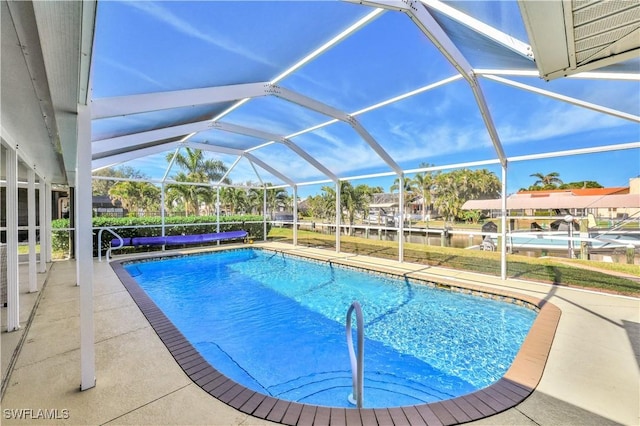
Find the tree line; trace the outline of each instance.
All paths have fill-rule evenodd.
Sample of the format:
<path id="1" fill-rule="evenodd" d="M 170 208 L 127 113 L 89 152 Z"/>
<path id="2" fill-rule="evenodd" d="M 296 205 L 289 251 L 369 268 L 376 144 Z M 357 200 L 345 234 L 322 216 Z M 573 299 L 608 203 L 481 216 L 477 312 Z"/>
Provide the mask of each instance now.
<path id="1" fill-rule="evenodd" d="M 262 186 L 245 181 L 242 188 L 233 186 L 231 181 L 226 177 L 227 167 L 220 161 L 206 158 L 204 152 L 197 149 L 186 148 L 177 154 L 169 153 L 166 158 L 167 163 L 176 165 L 179 170 L 171 176 L 171 181 L 165 185 L 165 209 L 169 215 L 214 215 L 216 202 L 220 202 L 220 209 L 227 214 L 262 214 L 265 195 Z M 464 168 L 447 172 L 429 171 L 396 179 L 388 190 L 399 199 L 399 191 L 403 191 L 406 213 L 420 215 L 422 221 L 435 216 L 443 218 L 447 221 L 468 221 L 477 222 L 481 215 L 480 211 L 462 210 L 462 205 L 468 200 L 500 198 L 501 182 L 494 173 L 486 169 L 471 170 Z M 161 188 L 145 180 L 149 178 L 139 171 L 127 166 L 98 170 L 94 175 L 134 180 L 93 180 L 93 195 L 108 195 L 112 202 L 118 203 L 132 215 L 145 214 L 156 214 L 160 211 Z M 385 189 L 364 184 L 354 185 L 347 181 L 340 181 L 341 222 L 353 226 L 358 219 L 368 217 L 373 195 L 385 193 Z M 336 208 L 336 186 L 323 186 L 320 193 L 307 198 L 301 213 L 309 217 L 329 221 L 335 220 Z M 536 190 L 603 187 L 596 182 L 588 181 L 564 184 L 556 171 L 548 174 L 537 173 L 530 175 L 537 180 L 529 187 L 520 190 Z M 293 198 L 284 188 L 271 188 L 266 191 L 267 215 L 283 208 L 289 212 L 293 210 Z M 426 169 L 432 166 L 424 163 L 419 166 Z M 220 185 L 219 194 L 214 186 Z"/>

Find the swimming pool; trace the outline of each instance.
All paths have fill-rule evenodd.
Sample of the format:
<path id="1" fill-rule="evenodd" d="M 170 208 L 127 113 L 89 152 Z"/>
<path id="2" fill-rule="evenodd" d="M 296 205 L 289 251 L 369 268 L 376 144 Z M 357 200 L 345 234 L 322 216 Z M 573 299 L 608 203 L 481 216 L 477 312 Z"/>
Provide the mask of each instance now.
<path id="1" fill-rule="evenodd" d="M 500 379 L 509 367 L 536 316 L 534 310 L 508 303 L 462 294 L 380 274 L 372 274 L 317 261 L 311 261 L 258 249 L 242 249 L 126 264 L 125 268 L 158 306 L 211 365 L 227 376 L 246 387 L 277 398 L 309 404 L 338 407 L 350 407 L 347 397 L 351 390 L 351 375 L 345 337 L 345 314 L 352 301 L 357 299 L 362 305 L 365 324 L 365 376 L 364 407 L 406 406 L 443 400 L 471 393 Z"/>

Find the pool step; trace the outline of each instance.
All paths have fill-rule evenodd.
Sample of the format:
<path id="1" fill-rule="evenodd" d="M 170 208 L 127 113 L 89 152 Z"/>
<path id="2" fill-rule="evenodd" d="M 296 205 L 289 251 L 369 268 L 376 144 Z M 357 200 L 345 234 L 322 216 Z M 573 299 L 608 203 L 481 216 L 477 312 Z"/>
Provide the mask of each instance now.
<path id="1" fill-rule="evenodd" d="M 344 407 L 351 407 L 346 398 L 352 391 L 352 380 L 350 370 L 317 373 L 311 376 L 300 377 L 290 381 L 269 387 L 268 392 L 275 397 L 304 403 L 312 396 L 314 403 L 326 399 L 328 405 L 335 404 L 335 401 L 341 401 Z M 385 402 L 390 399 L 384 395 L 392 396 L 397 405 L 409 405 L 437 401 L 450 398 L 452 396 L 421 383 L 405 380 L 389 374 L 371 372 L 365 373 L 364 382 L 364 407 L 375 408 L 375 402 L 372 406 L 371 401 L 380 401 L 380 406 L 386 406 Z"/>

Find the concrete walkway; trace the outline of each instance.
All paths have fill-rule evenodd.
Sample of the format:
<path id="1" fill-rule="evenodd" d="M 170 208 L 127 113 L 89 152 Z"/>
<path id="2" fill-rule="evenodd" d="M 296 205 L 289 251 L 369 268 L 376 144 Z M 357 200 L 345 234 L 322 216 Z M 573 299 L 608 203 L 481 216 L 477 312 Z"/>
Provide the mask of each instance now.
<path id="1" fill-rule="evenodd" d="M 79 288 L 75 282 L 75 263 L 71 261 L 54 262 L 47 273 L 39 277 L 45 288 L 36 294 L 21 293 L 21 331 L 2 334 L 2 360 L 3 376 L 18 343 L 23 339 L 23 345 L 13 367 L 2 403 L 2 424 L 36 424 L 261 425 L 270 423 L 241 413 L 214 399 L 189 380 L 166 349 L 107 263 L 94 263 L 94 283 L 97 386 L 80 393 L 79 310 Z M 263 245 L 283 251 L 312 253 L 316 256 L 348 258 L 353 264 L 374 265 L 411 272 L 418 270 L 434 279 L 457 280 L 504 288 L 547 299 L 562 309 L 562 315 L 543 377 L 536 391 L 518 407 L 474 423 L 493 425 L 572 425 L 640 424 L 640 299 L 608 295 L 517 280 L 502 282 L 494 277 L 352 255 L 275 243 Z M 29 313 L 36 304 L 37 308 L 28 326 Z M 3 307 L 3 325 L 6 313 Z"/>

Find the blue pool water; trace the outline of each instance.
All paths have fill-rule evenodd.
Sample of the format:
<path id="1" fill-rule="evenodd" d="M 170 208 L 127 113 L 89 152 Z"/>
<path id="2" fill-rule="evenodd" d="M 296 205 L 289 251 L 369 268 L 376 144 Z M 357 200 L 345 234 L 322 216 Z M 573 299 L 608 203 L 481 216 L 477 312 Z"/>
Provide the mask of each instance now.
<path id="1" fill-rule="evenodd" d="M 278 398 L 319 405 L 347 407 L 352 382 L 345 332 L 346 311 L 354 300 L 359 301 L 363 310 L 365 335 L 364 364 L 364 407 L 371 408 L 410 405 L 452 398 L 487 386 L 502 377 L 509 367 L 536 316 L 535 311 L 512 304 L 466 295 L 398 279 L 256 249 L 243 249 L 126 264 L 125 268 L 168 317 L 211 365 L 229 377 L 249 388 Z"/>

